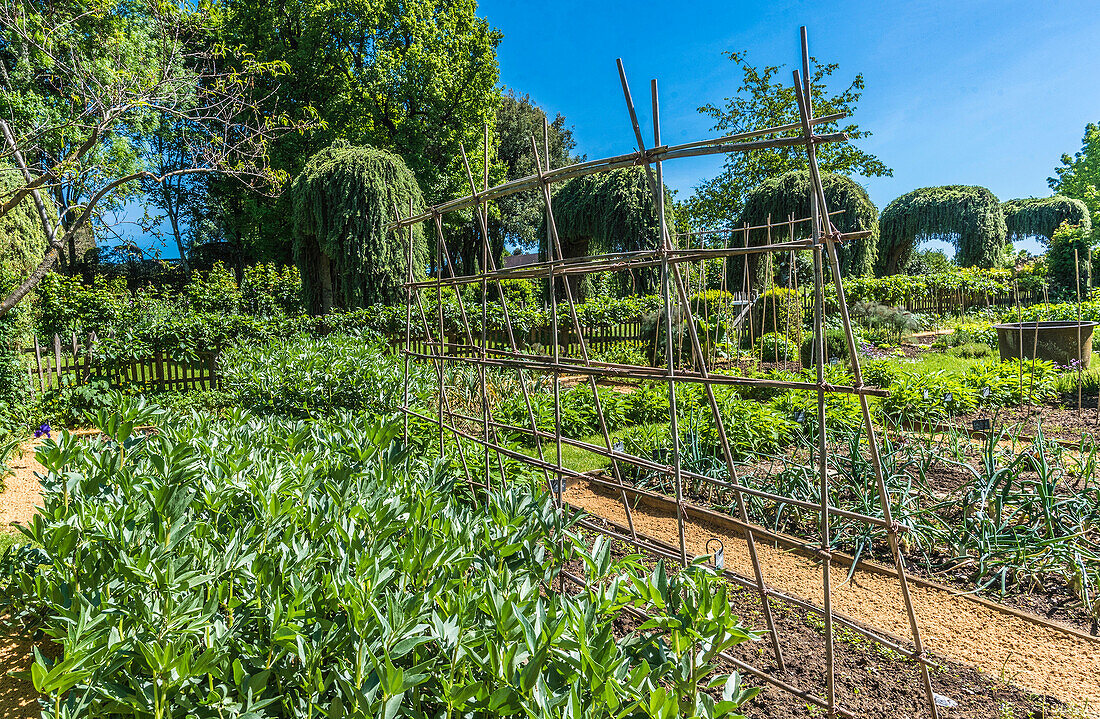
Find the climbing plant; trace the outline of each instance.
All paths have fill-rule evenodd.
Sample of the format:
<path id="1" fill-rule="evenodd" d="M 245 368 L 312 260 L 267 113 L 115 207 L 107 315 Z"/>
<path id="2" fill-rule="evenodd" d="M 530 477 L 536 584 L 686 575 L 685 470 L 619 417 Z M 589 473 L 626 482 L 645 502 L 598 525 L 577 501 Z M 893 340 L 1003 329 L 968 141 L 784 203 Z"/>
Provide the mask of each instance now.
<path id="1" fill-rule="evenodd" d="M 871 237 L 844 242 L 839 248 L 841 271 L 844 276 L 865 276 L 873 272 L 878 250 L 878 212 L 865 189 L 849 178 L 835 173 L 824 173 L 821 179 L 830 214 L 840 210 L 841 214 L 831 215 L 832 223 L 842 232 L 872 231 Z M 810 217 L 810 176 L 807 170 L 795 170 L 765 181 L 755 187 L 746 197 L 744 207 L 738 218 L 738 226 L 759 227 L 767 224 L 769 220 L 774 224 L 786 222 L 791 217 L 798 220 Z M 742 281 L 743 271 L 741 262 L 732 261 L 727 264 L 730 284 L 739 286 Z M 748 232 L 750 245 L 759 245 L 768 242 L 768 232 L 765 228 Z M 796 222 L 793 226 L 794 239 L 803 239 L 811 235 L 810 222 Z M 772 242 L 783 241 L 791 237 L 787 225 L 772 229 Z M 750 257 L 750 272 L 759 279 L 757 256 Z M 733 241 L 736 245 L 743 241 L 743 236 L 735 235 Z"/>
<path id="2" fill-rule="evenodd" d="M 656 248 L 659 243 L 659 222 L 649 183 L 644 168 L 632 167 L 570 179 L 562 183 L 553 195 L 553 213 L 563 256 L 574 257 L 613 252 L 623 252 Z M 648 292 L 655 288 L 656 271 L 645 270 L 634 274 L 633 291 Z M 676 216 L 671 195 L 666 188 L 665 215 L 671 233 L 676 223 Z M 548 257 L 546 221 L 545 215 L 539 231 L 541 257 Z M 592 289 L 581 284 L 581 295 Z"/>
<path id="3" fill-rule="evenodd" d="M 880 217 L 880 233 L 877 272 L 880 276 L 897 274 L 904 270 L 916 244 L 923 240 L 941 239 L 953 242 L 956 248 L 956 263 L 961 266 L 997 267 L 1001 264 L 1006 232 L 1004 215 L 998 199 L 985 187 L 952 185 L 916 189 L 899 197 L 886 206 Z"/>
<path id="4" fill-rule="evenodd" d="M 335 308 L 353 308 L 397 300 L 408 271 L 407 257 L 408 231 L 388 232 L 384 228 L 394 217 L 394 210 L 408 212 L 411 200 L 416 211 L 424 206 L 422 194 L 413 175 L 401 158 L 383 150 L 369 147 L 355 147 L 340 143 L 316 153 L 288 189 L 292 209 L 294 257 L 302 276 L 302 284 L 307 306 L 312 313 L 320 314 Z M 427 254 L 422 227 L 414 226 L 412 236 L 413 268 L 423 268 Z"/>
<path id="5" fill-rule="evenodd" d="M 1002 209 L 1005 219 L 1008 242 L 1031 237 L 1043 238 L 1048 244 L 1056 229 L 1064 223 L 1080 227 L 1086 235 L 1090 234 L 1092 229 L 1089 209 L 1082 200 L 1056 195 L 1048 198 L 1025 198 L 1010 200 L 1002 204 Z"/>

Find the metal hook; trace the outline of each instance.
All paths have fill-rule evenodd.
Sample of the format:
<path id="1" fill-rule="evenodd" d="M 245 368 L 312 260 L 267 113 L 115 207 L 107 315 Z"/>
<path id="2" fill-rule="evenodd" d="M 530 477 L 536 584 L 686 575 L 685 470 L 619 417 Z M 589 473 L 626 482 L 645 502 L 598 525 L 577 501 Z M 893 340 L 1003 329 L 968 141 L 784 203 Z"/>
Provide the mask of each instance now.
<path id="1" fill-rule="evenodd" d="M 705 545 L 707 552 L 713 556 L 715 567 L 720 571 L 724 569 L 724 544 L 719 538 L 710 538 Z M 716 552 L 711 552 L 710 548 L 712 543 L 717 543 L 719 547 Z"/>

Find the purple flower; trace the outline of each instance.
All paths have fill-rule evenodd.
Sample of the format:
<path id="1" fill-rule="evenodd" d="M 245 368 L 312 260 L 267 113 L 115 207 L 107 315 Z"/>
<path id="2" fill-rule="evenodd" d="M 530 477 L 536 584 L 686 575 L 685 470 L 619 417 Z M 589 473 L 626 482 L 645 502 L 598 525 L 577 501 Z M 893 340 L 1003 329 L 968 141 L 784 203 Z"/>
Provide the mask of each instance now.
<path id="1" fill-rule="evenodd" d="M 48 423 L 44 423 L 34 432 L 34 436 L 36 439 L 44 436 L 47 438 L 51 438 L 51 428 Z"/>

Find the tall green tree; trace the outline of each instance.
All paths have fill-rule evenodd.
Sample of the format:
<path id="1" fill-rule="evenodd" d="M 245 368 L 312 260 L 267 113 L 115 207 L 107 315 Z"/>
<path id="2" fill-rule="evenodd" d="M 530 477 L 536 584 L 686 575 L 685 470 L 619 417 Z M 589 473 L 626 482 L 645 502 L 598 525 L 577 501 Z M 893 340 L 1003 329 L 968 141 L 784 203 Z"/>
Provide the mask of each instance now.
<path id="1" fill-rule="evenodd" d="M 314 124 L 308 131 L 276 141 L 272 149 L 272 166 L 295 177 L 313 154 L 337 140 L 386 150 L 404 158 L 430 203 L 467 192 L 468 183 L 460 156 L 460 144 L 472 151 L 475 173 L 479 174 L 483 124 L 492 122 L 499 94 L 496 49 L 502 35 L 476 14 L 475 0 L 409 0 L 405 1 L 347 0 L 338 3 L 309 0 L 224 0 L 224 28 L 229 43 L 245 45 L 258 59 L 285 63 L 290 71 L 269 82 L 268 108 Z M 213 223 L 227 228 L 234 224 L 259 254 L 286 252 L 290 216 L 286 203 L 238 201 L 224 196 L 211 198 L 215 206 L 241 210 L 235 221 Z M 235 188 L 224 184 L 215 191 L 231 195 Z"/>
<path id="2" fill-rule="evenodd" d="M 532 101 L 528 95 L 519 96 L 509 90 L 504 93 L 495 116 L 496 156 L 506 182 L 537 173 L 531 139 L 536 138 L 541 160 L 545 168 L 543 136 L 545 123 L 548 129 L 547 135 L 551 168 L 556 168 L 582 161 L 584 157 L 571 154 L 577 145 L 572 131 L 561 114 L 557 114 L 551 121 L 545 111 Z M 537 250 L 540 242 L 539 229 L 543 214 L 543 201 L 540 193 L 517 193 L 505 197 L 495 203 L 497 210 L 490 224 L 490 233 L 498 258 L 506 245 L 516 245 L 526 250 Z"/>
<path id="3" fill-rule="evenodd" d="M 1055 175 L 1048 178 L 1048 185 L 1056 194 L 1080 200 L 1085 203 L 1092 215 L 1092 228 L 1100 228 L 1100 123 L 1087 123 L 1081 149 L 1072 156 L 1065 154 L 1061 155 L 1060 164 L 1054 171 Z"/>
<path id="4" fill-rule="evenodd" d="M 72 257 L 79 237 L 111 223 L 111 211 L 137 195 L 142 180 L 161 183 L 177 175 L 207 174 L 233 178 L 253 188 L 270 188 L 278 181 L 267 162 L 268 143 L 288 129 L 279 114 L 258 111 L 255 93 L 265 80 L 283 69 L 282 64 L 265 63 L 223 42 L 214 42 L 215 8 L 206 2 L 147 2 L 143 0 L 67 0 L 60 2 L 5 0 L 0 6 L 0 162 L 15 167 L 16 182 L 0 192 L 0 217 L 32 198 L 50 247 L 41 261 L 0 303 L 0 316 L 9 310 L 46 275 L 66 251 Z M 184 122 L 192 128 L 185 166 L 159 175 L 154 168 L 147 134 L 162 121 Z"/>
<path id="5" fill-rule="evenodd" d="M 718 227 L 729 225 L 742 210 L 747 193 L 763 181 L 790 171 L 808 169 L 804 146 L 795 146 L 728 155 L 722 174 L 698 186 L 687 204 L 693 219 L 701 227 Z M 698 110 L 715 120 L 714 130 L 727 135 L 798 122 L 800 117 L 792 80 L 784 66 L 757 67 L 750 65 L 745 52 L 727 52 L 727 56 L 742 72 L 742 83 L 735 95 L 726 99 L 724 106 L 706 105 Z M 863 75 L 859 74 L 841 91 L 833 93 L 827 85 L 839 66 L 834 63 L 822 64 L 811 57 L 811 86 L 815 116 L 824 116 L 841 112 L 848 114 L 845 120 L 815 126 L 817 133 L 846 132 L 852 141 L 872 136 L 851 120 L 865 87 Z M 874 156 L 847 142 L 818 145 L 817 154 L 821 170 L 847 176 L 856 175 L 867 177 L 892 175 L 892 170 Z M 794 130 L 779 136 L 799 136 L 801 130 Z"/>

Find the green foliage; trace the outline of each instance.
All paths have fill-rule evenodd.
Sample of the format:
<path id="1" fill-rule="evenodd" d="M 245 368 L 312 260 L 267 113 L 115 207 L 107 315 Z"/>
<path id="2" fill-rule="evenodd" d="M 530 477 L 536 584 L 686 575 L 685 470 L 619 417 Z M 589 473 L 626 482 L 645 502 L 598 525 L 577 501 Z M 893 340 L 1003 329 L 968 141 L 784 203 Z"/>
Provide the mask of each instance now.
<path id="1" fill-rule="evenodd" d="M 219 260 L 208 273 L 194 272 L 189 282 L 184 288 L 182 294 L 191 308 L 198 312 L 220 314 L 235 314 L 240 310 L 243 298 L 242 290 L 238 285 L 232 272 Z"/>
<path id="2" fill-rule="evenodd" d="M 702 184 L 688 203 L 690 214 L 694 221 L 708 227 L 725 227 L 740 213 L 750 192 L 766 180 L 793 170 L 808 170 L 804 145 L 729 154 L 721 175 Z M 726 135 L 799 122 L 800 117 L 790 73 L 780 66 L 752 67 L 743 52 L 728 52 L 727 56 L 742 70 L 742 83 L 736 95 L 727 99 L 725 107 L 706 105 L 699 111 L 715 120 L 714 129 Z M 818 117 L 841 112 L 849 118 L 853 117 L 864 88 L 864 78 L 860 73 L 840 92 L 832 93 L 826 85 L 839 66 L 833 63 L 823 64 L 811 58 L 810 80 L 814 113 Z M 893 172 L 874 156 L 859 149 L 850 141 L 818 145 L 817 155 L 821 171 L 843 175 L 890 176 Z M 835 122 L 815 126 L 814 131 L 819 134 L 845 132 L 852 141 L 867 138 L 872 134 L 851 121 L 842 127 Z M 800 136 L 800 129 L 787 132 L 787 136 Z"/>
<path id="3" fill-rule="evenodd" d="M 538 173 L 530 139 L 537 138 L 539 155 L 544 168 L 547 163 L 542 142 L 544 123 L 547 123 L 551 168 L 559 168 L 584 159 L 571 154 L 576 145 L 571 128 L 567 127 L 565 118 L 559 113 L 552 119 L 526 95 L 520 96 L 506 89 L 496 110 L 494 132 L 497 143 L 496 152 L 497 161 L 504 166 L 503 181 L 513 180 Z M 542 221 L 544 204 L 540 192 L 514 193 L 495 201 L 489 225 L 494 251 L 502 250 L 510 244 L 528 250 L 536 250 L 541 243 L 539 232 Z"/>
<path id="4" fill-rule="evenodd" d="M 865 189 L 850 178 L 827 171 L 821 178 L 830 213 L 838 211 L 843 213 L 831 217 L 832 223 L 842 232 L 871 231 L 870 237 L 850 241 L 837 245 L 842 276 L 867 276 L 873 273 L 878 253 L 878 212 Z M 809 170 L 794 170 L 777 177 L 766 179 L 746 194 L 743 207 L 737 219 L 737 226 L 761 227 L 768 223 L 779 224 L 792 217 L 798 221 L 811 216 Z M 740 284 L 743 274 L 743 265 L 738 262 L 729 262 L 728 271 L 730 284 Z M 762 245 L 768 241 L 768 231 L 761 229 L 748 232 L 750 245 Z M 804 239 L 810 236 L 810 222 L 799 222 L 794 227 L 794 239 Z M 781 226 L 772 231 L 772 241 L 784 241 L 790 237 L 785 228 Z M 751 255 L 750 270 L 754 277 L 760 277 L 759 255 Z"/>
<path id="5" fill-rule="evenodd" d="M 943 250 L 935 249 L 926 249 L 913 252 L 905 269 L 905 275 L 936 275 L 954 272 L 959 269 Z"/>
<path id="6" fill-rule="evenodd" d="M 754 324 L 758 334 L 776 332 L 786 337 L 797 346 L 803 341 L 805 317 L 801 298 L 795 290 L 781 287 L 773 287 L 762 294 L 752 312 Z"/>
<path id="7" fill-rule="evenodd" d="M 1022 292 L 1041 290 L 1046 282 L 1047 268 L 1041 263 L 1034 263 L 1011 269 L 983 268 L 952 268 L 948 271 L 931 274 L 909 275 L 899 274 L 876 278 L 849 278 L 844 285 L 846 298 L 850 304 L 861 301 L 871 301 L 883 304 L 901 306 L 907 303 L 939 298 L 943 301 L 945 313 L 951 311 L 957 303 L 956 296 L 963 292 L 974 296 L 989 295 L 1012 296 L 1015 290 Z M 828 283 L 826 289 L 827 301 L 832 308 L 836 306 L 835 291 Z"/>
<path id="8" fill-rule="evenodd" d="M 397 442 L 401 422 L 348 415 L 326 422 L 272 421 L 237 412 L 227 421 L 162 422 L 157 435 L 141 435 L 134 426 L 159 417 L 141 404 L 128 404 L 118 416 L 102 412 L 97 422 L 106 439 L 84 443 L 66 435 L 42 447 L 44 510 L 24 532 L 35 544 L 7 550 L 0 571 L 5 611 L 59 641 L 60 653 L 36 656 L 29 675 L 55 717 L 125 712 L 154 719 L 191 713 L 285 717 L 347 716 L 424 717 L 455 715 L 607 718 L 623 716 L 726 718 L 756 693 L 731 676 L 714 676 L 719 653 L 754 637 L 732 615 L 725 582 L 701 564 L 670 574 L 662 561 L 648 573 L 635 556 L 614 559 L 608 541 L 588 546 L 546 495 L 537 495 L 520 483 L 477 494 L 445 463 L 430 464 Z M 559 570 L 573 560 L 589 586 L 554 591 Z M 647 613 L 647 620 L 623 632 L 627 607 Z M 723 689 L 720 700 L 703 694 L 698 684 L 709 677 Z"/>
<path id="9" fill-rule="evenodd" d="M 41 262 L 47 248 L 47 240 L 40 217 L 32 197 L 28 195 L 16 206 L 0 216 L 0 276 L 23 277 Z M 17 169 L 0 164 L 0 202 L 8 201 L 11 193 L 25 184 Z M 46 205 L 48 216 L 56 222 L 56 212 L 47 197 Z"/>
<path id="10" fill-rule="evenodd" d="M 1089 254 L 1093 244 L 1092 236 L 1084 227 L 1063 223 L 1054 231 L 1046 257 L 1046 263 L 1052 292 L 1060 296 L 1076 299 L 1079 288 L 1082 295 L 1086 291 L 1089 272 Z"/>
<path id="11" fill-rule="evenodd" d="M 614 343 L 605 349 L 598 350 L 591 353 L 592 359 L 596 361 L 619 364 L 642 366 L 649 366 L 650 364 L 645 354 L 645 343 L 637 340 L 632 340 Z"/>
<path id="12" fill-rule="evenodd" d="M 1038 237 L 1049 243 L 1055 231 L 1064 223 L 1081 226 L 1086 235 L 1091 234 L 1092 226 L 1089 210 L 1085 203 L 1078 199 L 1056 195 L 1048 198 L 1026 198 L 1011 200 L 1002 204 L 1007 230 L 1007 241 L 1012 242 L 1031 237 Z"/>
<path id="13" fill-rule="evenodd" d="M 657 248 L 660 244 L 659 224 L 653 197 L 644 168 L 632 167 L 570 179 L 557 186 L 552 199 L 554 217 L 563 256 L 572 257 Z M 647 270 L 638 272 L 638 293 L 653 292 L 657 278 L 655 271 Z M 544 258 L 549 256 L 545 218 L 539 230 L 540 256 Z M 675 219 L 671 194 L 666 188 L 666 219 L 671 232 Z M 586 292 L 581 282 L 581 294 Z"/>
<path id="14" fill-rule="evenodd" d="M 1001 263 L 1006 234 L 1005 220 L 999 201 L 990 191 L 983 187 L 954 185 L 950 186 L 921 188 L 909 192 L 892 201 L 884 210 L 880 218 L 880 244 L 877 272 L 880 276 L 899 274 L 907 265 L 915 245 L 926 239 L 942 239 L 952 241 L 957 249 L 955 261 L 960 266 L 998 267 Z"/>
<path id="15" fill-rule="evenodd" d="M 245 267 L 240 285 L 241 299 L 241 312 L 258 316 L 298 315 L 303 311 L 302 298 L 302 284 L 300 272 L 296 267 L 278 267 L 273 263 L 260 263 Z"/>
<path id="16" fill-rule="evenodd" d="M 887 339 L 900 344 L 904 336 L 920 329 L 920 324 L 914 315 L 902 308 L 894 307 L 873 302 L 856 302 L 850 309 L 852 319 L 868 330 L 881 332 L 886 335 Z"/>
<path id="17" fill-rule="evenodd" d="M 800 346 L 785 335 L 774 333 L 768 333 L 757 339 L 753 349 L 754 355 L 760 357 L 766 362 L 795 361 L 800 358 Z"/>
<path id="18" fill-rule="evenodd" d="M 288 113 L 292 119 L 311 123 L 307 131 L 280 136 L 272 143 L 270 154 L 273 167 L 290 178 L 298 175 L 310 157 L 339 140 L 388 151 L 403 158 L 431 202 L 441 202 L 470 191 L 460 154 L 462 145 L 470 152 L 474 175 L 480 179 L 483 125 L 492 125 L 500 94 L 496 48 L 503 35 L 479 15 L 474 0 L 417 0 L 399 3 L 377 3 L 370 0 L 352 0 L 336 5 L 319 5 L 309 0 L 289 0 L 275 7 L 244 0 L 225 1 L 221 39 L 259 59 L 286 63 L 286 72 L 264 84 L 258 94 L 261 111 L 274 115 Z M 237 236 L 263 256 L 289 248 L 288 237 L 292 221 L 287 205 L 257 198 L 233 185 L 218 185 L 213 201 L 227 207 L 228 236 Z M 464 235 L 467 247 L 452 244 L 451 251 L 461 255 L 481 241 L 472 232 Z"/>
<path id="19" fill-rule="evenodd" d="M 882 409 L 886 417 L 896 422 L 920 423 L 943 420 L 950 416 L 969 413 L 978 407 L 978 395 L 959 378 L 944 372 L 936 372 L 922 375 L 903 374 L 889 388 L 890 396 L 882 400 Z"/>
<path id="20" fill-rule="evenodd" d="M 311 312 L 320 315 L 335 307 L 350 309 L 367 306 L 377 302 L 395 302 L 403 293 L 403 284 L 409 276 L 409 251 L 413 268 L 423 267 L 427 253 L 422 225 L 412 228 L 411 245 L 407 231 L 386 231 L 386 224 L 395 219 L 394 212 L 407 213 L 411 203 L 415 212 L 422 209 L 424 201 L 415 177 L 399 157 L 383 150 L 336 144 L 313 156 L 288 189 L 293 211 L 293 237 L 295 262 L 301 271 L 304 297 Z"/>
<path id="21" fill-rule="evenodd" d="M 1060 157 L 1060 166 L 1054 169 L 1055 176 L 1048 178 L 1048 185 L 1056 194 L 1082 201 L 1092 214 L 1092 226 L 1100 226 L 1100 126 L 1096 123 L 1088 123 L 1085 128 L 1081 149 L 1071 157 L 1068 153 Z"/>
<path id="22" fill-rule="evenodd" d="M 250 343 L 233 346 L 224 351 L 219 360 L 223 391 L 231 397 L 235 405 L 259 412 L 295 417 L 313 416 L 338 410 L 368 411 L 382 413 L 395 411 L 403 400 L 403 381 L 397 363 L 392 360 L 383 342 L 369 343 L 360 338 L 334 335 L 320 338 L 301 336 L 263 345 Z M 414 394 L 423 391 L 423 373 L 416 364 L 412 378 Z"/>

